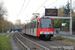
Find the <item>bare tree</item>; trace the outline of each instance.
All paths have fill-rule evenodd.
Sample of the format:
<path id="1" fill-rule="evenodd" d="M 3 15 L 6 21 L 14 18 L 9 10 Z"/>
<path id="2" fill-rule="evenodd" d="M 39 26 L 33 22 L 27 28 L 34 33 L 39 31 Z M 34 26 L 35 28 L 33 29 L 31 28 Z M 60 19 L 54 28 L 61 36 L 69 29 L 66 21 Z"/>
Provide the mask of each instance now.
<path id="1" fill-rule="evenodd" d="M 6 29 L 6 20 L 4 19 L 4 15 L 8 14 L 7 13 L 6 8 L 5 9 L 3 4 L 5 3 L 1 2 L 0 3 L 0 32 L 2 32 L 6 31 L 3 29 Z M 5 25 L 5 26 L 4 27 L 4 25 Z M 3 31 L 1 31 L 1 30 L 2 30 Z"/>
<path id="2" fill-rule="evenodd" d="M 1 2 L 0 5 L 0 20 L 4 20 L 4 17 L 2 16 L 7 15 L 7 11 L 5 7 L 4 9 L 3 2 Z"/>

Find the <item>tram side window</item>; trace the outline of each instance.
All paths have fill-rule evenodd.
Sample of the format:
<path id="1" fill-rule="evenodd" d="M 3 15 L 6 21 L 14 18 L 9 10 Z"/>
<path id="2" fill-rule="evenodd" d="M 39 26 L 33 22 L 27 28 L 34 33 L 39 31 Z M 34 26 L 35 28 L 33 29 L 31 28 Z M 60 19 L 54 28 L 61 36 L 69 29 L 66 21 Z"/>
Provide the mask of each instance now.
<path id="1" fill-rule="evenodd" d="M 30 30 L 30 22 L 28 26 L 29 28 Z"/>
<path id="2" fill-rule="evenodd" d="M 25 28 L 26 30 L 26 25 Z"/>
<path id="3" fill-rule="evenodd" d="M 26 26 L 26 29 L 28 29 L 28 23 Z"/>
<path id="4" fill-rule="evenodd" d="M 39 28 L 39 22 L 37 22 L 37 28 Z"/>
<path id="5" fill-rule="evenodd" d="M 31 22 L 31 29 L 33 28 L 32 25 L 33 26 Z"/>
<path id="6" fill-rule="evenodd" d="M 29 24 L 30 28 L 30 33 L 31 31 L 31 23 Z"/>
<path id="7" fill-rule="evenodd" d="M 31 24 L 30 22 L 29 27 L 31 30 Z"/>
<path id="8" fill-rule="evenodd" d="M 30 24 L 28 24 L 28 29 L 30 29 Z"/>
<path id="9" fill-rule="evenodd" d="M 33 27 L 33 33 L 34 31 L 34 21 L 33 24 L 32 22 L 33 26 L 32 29 Z"/>
<path id="10" fill-rule="evenodd" d="M 27 25 L 27 30 L 28 28 L 28 23 Z"/>
<path id="11" fill-rule="evenodd" d="M 36 28 L 36 22 L 34 22 L 34 28 Z"/>

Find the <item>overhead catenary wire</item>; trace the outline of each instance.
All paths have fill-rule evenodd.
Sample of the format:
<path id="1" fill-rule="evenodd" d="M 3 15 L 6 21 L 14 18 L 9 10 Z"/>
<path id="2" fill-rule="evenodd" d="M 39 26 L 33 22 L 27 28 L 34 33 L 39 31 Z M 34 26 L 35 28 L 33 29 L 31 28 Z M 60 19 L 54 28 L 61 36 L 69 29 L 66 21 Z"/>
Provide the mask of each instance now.
<path id="1" fill-rule="evenodd" d="M 23 13 L 27 7 L 30 1 L 30 0 L 28 2 L 25 7 L 23 11 L 22 10 L 24 6 L 25 2 L 25 0 L 24 1 L 24 2 L 19 14 L 18 15 L 18 16 L 22 14 L 23 14 Z M 47 1 L 47 0 L 36 10 L 36 11 L 42 7 Z M 56 0 L 56 1 L 57 1 L 58 0 Z M 53 3 L 54 3 L 54 2 L 53 1 Z M 52 3 L 51 4 L 52 6 Z"/>
<path id="2" fill-rule="evenodd" d="M 37 9 L 36 10 L 36 11 L 42 7 L 47 1 L 47 0 Z"/>
<path id="3" fill-rule="evenodd" d="M 31 0 L 29 0 L 25 7 L 24 8 L 23 12 L 21 13 L 22 15 L 28 5 L 30 1 Z"/>
<path id="4" fill-rule="evenodd" d="M 48 7 L 56 2 L 57 0 L 51 3 L 51 4 L 46 7 Z"/>
<path id="5" fill-rule="evenodd" d="M 56 2 L 57 0 L 53 2 L 46 7 L 48 7 Z M 43 9 L 40 11 L 41 12 Z M 44 8 L 45 8 L 45 7 L 44 6 Z"/>
<path id="6" fill-rule="evenodd" d="M 18 18 L 21 13 L 24 6 L 26 0 L 24 0 L 23 4 L 19 13 L 18 16 Z"/>

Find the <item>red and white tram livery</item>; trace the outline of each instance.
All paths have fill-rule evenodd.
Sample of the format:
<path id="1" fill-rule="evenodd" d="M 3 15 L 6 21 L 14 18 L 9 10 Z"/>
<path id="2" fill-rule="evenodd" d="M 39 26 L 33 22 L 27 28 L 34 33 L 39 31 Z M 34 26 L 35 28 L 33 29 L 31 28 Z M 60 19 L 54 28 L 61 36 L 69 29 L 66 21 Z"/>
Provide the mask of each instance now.
<path id="1" fill-rule="evenodd" d="M 24 33 L 29 35 L 39 37 L 39 38 L 50 39 L 52 35 L 53 37 L 54 33 L 53 22 L 53 19 L 48 17 L 44 17 L 40 18 L 36 18 L 38 19 L 32 21 L 29 23 L 25 25 L 25 29 Z"/>

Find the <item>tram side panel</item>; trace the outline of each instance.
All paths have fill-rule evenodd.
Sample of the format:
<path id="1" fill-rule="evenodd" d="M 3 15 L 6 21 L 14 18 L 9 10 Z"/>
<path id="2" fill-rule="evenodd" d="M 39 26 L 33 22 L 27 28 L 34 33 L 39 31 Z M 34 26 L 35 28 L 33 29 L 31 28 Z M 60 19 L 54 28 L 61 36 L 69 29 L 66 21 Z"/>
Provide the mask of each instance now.
<path id="1" fill-rule="evenodd" d="M 36 22 L 32 22 L 32 23 L 26 25 L 26 34 L 33 36 L 37 36 L 37 33 Z"/>

